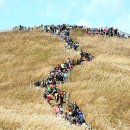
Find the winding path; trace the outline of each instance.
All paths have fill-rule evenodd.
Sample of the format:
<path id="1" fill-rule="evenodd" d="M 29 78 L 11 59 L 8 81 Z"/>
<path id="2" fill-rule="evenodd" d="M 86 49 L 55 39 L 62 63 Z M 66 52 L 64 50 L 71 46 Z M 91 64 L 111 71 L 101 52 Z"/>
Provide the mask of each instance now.
<path id="1" fill-rule="evenodd" d="M 80 126 L 81 128 L 82 130 L 82 128 L 90 130 L 92 130 L 91 126 L 89 125 L 90 124 L 85 121 L 85 123 L 84 123 Z M 69 36 L 66 36 L 66 35 L 62 33 L 62 35 L 58 35 L 59 38 L 63 40 L 65 38 Z M 60 117 L 57 117 L 57 121 L 58 119 L 59 118 L 60 120 L 64 120 Z M 76 51 L 79 53 L 81 51 Z M 52 116 L 48 117 L 51 118 L 51 117 Z M 62 122 L 63 123 L 65 120 Z M 53 33 L 52 32 L 52 34 L 53 34 Z M 56 34 L 55 33 L 55 35 L 56 35 Z M 45 88 L 45 90 L 46 90 L 46 89 Z M 69 123 L 69 122 L 68 121 L 68 123 Z"/>

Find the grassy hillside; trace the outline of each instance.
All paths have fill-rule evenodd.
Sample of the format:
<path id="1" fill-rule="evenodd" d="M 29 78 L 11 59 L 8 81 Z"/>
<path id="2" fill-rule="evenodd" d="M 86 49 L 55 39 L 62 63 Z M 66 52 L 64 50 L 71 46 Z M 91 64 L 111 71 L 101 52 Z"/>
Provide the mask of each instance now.
<path id="1" fill-rule="evenodd" d="M 11 33 L 1 33 L 0 36 L 0 129 L 14 130 L 18 128 L 21 129 L 38 129 L 42 130 L 44 129 L 61 130 L 64 121 L 60 121 L 54 117 L 52 108 L 42 99 L 43 89 L 31 88 L 29 83 L 32 83 L 38 79 L 45 79 L 48 75 L 50 69 L 58 63 L 63 63 L 71 54 L 71 57 L 76 57 L 78 53 L 65 52 L 63 42 L 54 36 L 51 36 L 51 34 L 46 34 L 42 32 L 15 32 Z M 70 127 L 69 125 L 64 128 Z"/>
<path id="2" fill-rule="evenodd" d="M 79 57 L 77 53 L 72 51 L 65 51 L 63 42 L 54 36 L 41 32 L 15 32 L 11 33 L 1 33 L 0 36 L 0 124 L 1 128 L 6 129 L 37 129 L 41 130 L 45 129 L 60 130 L 66 130 L 81 129 L 76 127 L 68 125 L 56 118 L 54 116 L 52 108 L 42 99 L 42 89 L 32 88 L 30 87 L 30 83 L 31 83 L 38 79 L 43 79 L 47 76 L 50 69 L 58 63 L 64 62 L 68 57 L 73 58 Z M 88 51 L 96 57 L 92 62 L 87 62 L 82 66 L 76 66 L 72 72 L 70 78 L 72 81 L 62 86 L 64 90 L 70 91 L 71 97 L 74 101 L 75 100 L 85 114 L 87 120 L 92 126 L 96 130 L 129 130 L 130 128 L 130 68 L 130 58 L 129 54 L 130 50 L 130 40 L 126 40 L 117 38 L 112 38 L 97 36 L 95 37 L 91 36 L 87 37 L 84 32 L 77 31 L 78 33 L 74 31 L 72 34 L 73 38 L 79 41 L 82 49 Z"/>
<path id="3" fill-rule="evenodd" d="M 78 34 L 81 34 L 78 38 L 77 33 L 75 30 L 72 34 L 74 38 L 78 40 L 81 45 L 81 48 L 89 52 L 95 56 L 95 58 L 93 62 L 87 63 L 82 67 L 76 67 L 71 75 L 71 80 L 72 82 L 64 86 L 67 90 L 72 91 L 73 91 L 72 95 L 72 98 L 76 100 L 81 107 L 82 105 L 82 109 L 86 114 L 86 119 L 88 119 L 91 123 L 95 129 L 104 130 L 110 130 L 114 129 L 123 130 L 129 130 L 130 128 L 130 40 L 117 38 L 111 38 L 99 36 L 92 36 L 86 37 L 88 36 L 83 35 L 83 32 L 78 31 Z"/>

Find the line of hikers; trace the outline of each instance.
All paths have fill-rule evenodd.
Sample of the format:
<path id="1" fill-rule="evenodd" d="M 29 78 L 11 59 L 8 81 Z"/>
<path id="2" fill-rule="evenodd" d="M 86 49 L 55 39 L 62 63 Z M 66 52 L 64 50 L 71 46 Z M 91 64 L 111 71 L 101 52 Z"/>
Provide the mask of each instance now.
<path id="1" fill-rule="evenodd" d="M 84 114 L 81 111 L 75 101 L 71 103 L 69 98 L 69 94 L 62 90 L 57 87 L 57 83 L 65 83 L 68 79 L 69 72 L 74 68 L 73 63 L 72 65 L 72 61 L 69 57 L 66 62 L 63 64 L 58 65 L 50 71 L 49 75 L 46 80 L 38 81 L 35 84 L 35 86 L 41 86 L 45 88 L 45 92 L 43 93 L 43 97 L 52 107 L 55 106 L 54 111 L 55 115 L 58 116 L 60 115 L 63 118 L 67 121 L 67 120 L 71 123 L 69 124 L 82 125 L 84 123 L 86 123 L 87 128 L 88 126 L 88 125 L 85 120 Z M 67 106 L 67 111 L 63 106 L 65 103 Z"/>
<path id="2" fill-rule="evenodd" d="M 126 33 L 120 31 L 116 28 L 112 27 L 108 28 L 108 27 L 103 28 L 105 27 L 99 28 L 87 28 L 89 27 L 85 28 L 86 32 L 86 34 L 91 35 L 100 34 L 101 35 L 112 36 L 110 37 L 115 36 L 123 38 L 124 37 L 125 38 L 126 36 L 126 38 L 130 37 L 130 35 Z"/>
<path id="3" fill-rule="evenodd" d="M 80 58 L 77 60 L 73 60 L 69 58 L 68 57 L 67 61 L 61 64 L 57 64 L 57 66 L 50 70 L 49 75 L 46 80 L 38 81 L 36 81 L 35 86 L 41 86 L 45 88 L 45 92 L 43 93 L 43 97 L 52 107 L 55 106 L 54 111 L 55 115 L 57 116 L 61 115 L 61 117 L 70 122 L 70 124 L 82 125 L 84 123 L 86 126 L 86 128 L 90 129 L 90 126 L 86 123 L 84 115 L 81 111 L 76 103 L 77 102 L 70 102 L 69 93 L 67 93 L 64 91 L 58 88 L 57 84 L 62 84 L 68 81 L 70 72 L 74 67 L 74 66 L 82 64 L 84 61 L 85 60 L 90 61 L 94 58 L 93 57 L 90 53 L 87 53 L 81 50 L 80 54 Z M 52 27 L 46 32 L 50 32 L 59 36 L 59 37 L 64 39 L 67 44 L 71 46 L 70 49 L 74 48 L 74 50 L 78 50 L 73 47 L 73 41 L 71 37 L 70 36 L 70 30 L 68 29 L 64 26 L 59 26 L 59 28 L 52 28 Z M 67 106 L 67 110 L 65 109 L 64 104 L 68 105 Z"/>
<path id="4" fill-rule="evenodd" d="M 48 100 L 47 101 L 51 106 L 50 100 L 53 99 L 52 96 L 53 96 L 56 102 L 57 104 L 59 100 L 60 101 L 60 105 L 63 105 L 64 101 L 64 100 L 66 97 L 66 92 L 61 90 L 57 88 L 57 84 L 62 84 L 68 81 L 69 72 L 74 68 L 74 66 L 71 59 L 69 57 L 66 62 L 62 64 L 59 64 L 50 71 L 49 75 L 46 80 L 38 81 L 36 81 L 34 85 L 37 86 L 41 86 L 45 88 L 46 88 L 46 90 L 44 94 L 43 95 L 44 98 Z"/>
<path id="5" fill-rule="evenodd" d="M 70 35 L 70 31 L 72 28 L 72 26 L 67 26 L 65 24 L 61 25 L 53 26 L 55 25 L 49 26 L 50 25 L 46 26 L 48 25 L 44 26 L 45 31 L 48 32 L 52 33 L 53 34 L 57 35 L 62 38 L 65 42 L 65 47 L 66 49 L 70 49 L 79 50 L 78 47 L 79 49 L 79 43 L 78 42 L 73 40 Z"/>
<path id="6" fill-rule="evenodd" d="M 130 38 L 130 34 L 120 31 L 116 28 L 112 27 L 108 28 L 109 27 L 92 28 L 84 26 L 72 25 L 67 24 L 57 25 L 45 25 L 45 27 L 42 23 L 40 26 L 28 27 L 23 26 L 21 25 L 17 26 L 12 29 L 14 31 L 26 31 L 39 30 L 43 31 L 50 32 L 58 34 L 62 31 L 66 29 L 72 30 L 73 29 L 81 29 L 85 30 L 88 35 L 92 35 L 97 34 L 109 36 L 115 36 L 123 38 Z M 64 33 L 68 33 L 67 31 Z"/>
<path id="7" fill-rule="evenodd" d="M 63 40 L 64 38 L 65 44 L 65 48 L 77 50 L 81 51 L 80 52 L 80 60 L 79 58 L 76 62 L 76 64 L 74 60 L 72 61 L 73 63 L 73 65 L 82 64 L 84 60 L 84 59 L 88 61 L 92 61 L 93 57 L 94 58 L 90 53 L 86 52 L 82 51 L 84 50 L 77 49 L 79 48 L 79 44 L 78 42 L 73 40 L 70 35 L 71 28 L 70 28 L 63 24 L 64 25 L 54 26 L 55 25 L 51 26 L 46 26 L 46 32 L 51 32 L 49 33 L 55 34 L 62 38 Z"/>

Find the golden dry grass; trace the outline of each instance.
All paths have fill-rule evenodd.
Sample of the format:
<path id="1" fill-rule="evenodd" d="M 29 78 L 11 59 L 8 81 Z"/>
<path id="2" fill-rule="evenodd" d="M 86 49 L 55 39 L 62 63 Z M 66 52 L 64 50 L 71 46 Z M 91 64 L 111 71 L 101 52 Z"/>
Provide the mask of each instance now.
<path id="1" fill-rule="evenodd" d="M 75 127 L 68 124 L 54 117 L 52 109 L 42 98 L 43 89 L 30 88 L 30 84 L 36 80 L 45 78 L 48 74 L 50 69 L 58 63 L 62 63 L 69 57 L 74 58 L 78 57 L 78 53 L 71 51 L 65 51 L 64 48 L 63 42 L 54 36 L 41 32 L 36 31 L 32 32 L 24 32 L 2 33 L 0 35 L 0 123 L 1 129 L 8 129 L 12 130 L 19 129 L 37 129 L 41 130 L 45 129 L 52 130 L 67 130 L 80 129 L 80 127 Z M 87 120 L 92 126 L 94 130 L 130 130 L 130 61 L 129 57 L 130 47 L 130 40 L 121 39 L 117 38 L 111 38 L 98 36 L 92 37 L 94 36 L 87 37 L 83 31 L 72 32 L 73 37 L 78 40 L 80 44 L 82 49 L 88 51 L 96 57 L 92 62 L 87 62 L 82 66 L 76 66 L 72 72 L 70 78 L 72 81 L 62 86 L 66 91 L 70 91 L 72 100 L 75 100 L 85 114 Z"/>
<path id="2" fill-rule="evenodd" d="M 72 99 L 74 99 L 79 105 L 86 115 L 86 118 L 92 125 L 94 129 L 105 130 L 114 130 L 112 129 L 121 130 L 129 130 L 130 128 L 130 54 L 129 56 L 130 50 L 130 39 L 111 38 L 100 36 L 86 36 L 81 35 L 81 36 L 75 38 L 79 41 L 82 49 L 87 51 L 94 55 L 95 59 L 91 62 L 87 63 L 82 67 L 75 67 L 72 74 L 71 75 L 71 81 L 73 81 L 68 84 L 63 86 L 69 91 L 74 91 L 71 95 Z M 71 34 L 75 37 L 76 31 Z"/>
<path id="3" fill-rule="evenodd" d="M 64 47 L 64 43 L 55 36 L 41 32 L 35 31 L 33 32 L 21 32 L 1 33 L 0 36 L 0 128 L 3 129 L 13 130 L 18 129 L 38 129 L 42 130 L 44 129 L 61 130 L 61 128 L 67 129 L 68 127 L 72 128 L 67 123 L 65 128 L 61 125 L 64 124 L 64 121 L 59 121 L 53 114 L 53 110 L 42 98 L 43 89 L 31 88 L 30 84 L 39 79 L 44 79 L 48 76 L 49 72 L 57 63 L 62 63 L 69 57 L 70 53 L 73 58 L 77 57 L 77 53 L 65 52 Z"/>

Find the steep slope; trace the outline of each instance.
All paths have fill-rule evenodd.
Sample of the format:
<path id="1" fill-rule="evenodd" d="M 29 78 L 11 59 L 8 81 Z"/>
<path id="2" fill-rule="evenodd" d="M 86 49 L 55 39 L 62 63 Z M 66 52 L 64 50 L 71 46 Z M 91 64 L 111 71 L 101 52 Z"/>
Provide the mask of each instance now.
<path id="1" fill-rule="evenodd" d="M 68 57 L 73 58 L 77 58 L 77 53 L 70 51 L 65 51 L 63 42 L 54 36 L 41 32 L 37 32 L 24 32 L 2 33 L 0 35 L 0 124 L 1 128 L 6 129 L 33 129 L 64 130 L 83 129 L 80 127 L 72 126 L 60 119 L 55 117 L 53 113 L 53 109 L 42 99 L 42 89 L 32 88 L 29 84 L 39 79 L 43 79 L 47 76 L 50 69 L 58 63 L 64 62 Z M 82 49 L 88 51 L 96 57 L 92 62 L 87 62 L 82 66 L 76 66 L 72 72 L 70 79 L 72 81 L 62 86 L 65 90 L 70 92 L 72 100 L 75 100 L 85 114 L 87 121 L 92 125 L 93 129 L 98 130 L 126 130 L 130 129 L 129 124 L 130 126 L 130 100 L 129 102 L 130 96 L 130 62 L 129 58 L 130 46 L 130 40 L 115 38 L 111 38 L 99 36 L 86 36 L 84 32 L 80 31 L 73 31 L 72 34 L 73 38 L 79 42 Z"/>
<path id="2" fill-rule="evenodd" d="M 79 106 L 82 106 L 82 111 L 86 113 L 86 119 L 89 121 L 93 128 L 101 130 L 110 130 L 114 129 L 119 130 L 129 130 L 130 128 L 130 91 L 130 54 L 129 56 L 130 48 L 130 39 L 122 39 L 114 37 L 113 38 L 101 36 L 86 36 L 84 32 L 80 31 L 73 31 L 72 35 L 74 39 L 78 40 L 81 45 L 81 49 L 85 50 L 89 52 L 95 56 L 94 62 L 89 62 L 82 66 L 75 67 L 73 72 L 71 75 L 71 82 L 63 86 L 65 90 L 73 92 L 70 97 L 77 102 Z"/>
<path id="3" fill-rule="evenodd" d="M 41 32 L 33 32 L 23 32 L 1 33 L 0 36 L 0 128 L 12 130 L 17 129 L 46 129 L 50 130 L 51 129 L 55 130 L 68 129 L 73 129 L 74 126 L 71 127 L 68 123 L 66 123 L 60 119 L 56 118 L 53 113 L 53 109 L 44 101 L 42 97 L 43 91 L 42 89 L 34 88 L 30 87 L 30 83 L 32 83 L 38 79 L 45 79 L 50 69 L 58 63 L 61 63 L 67 59 L 71 54 L 71 57 L 77 57 L 77 53 L 70 53 L 72 52 L 65 53 L 64 47 L 64 43 L 60 40 L 54 36 L 50 36 L 52 35 Z"/>

